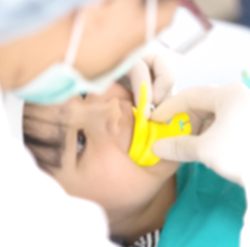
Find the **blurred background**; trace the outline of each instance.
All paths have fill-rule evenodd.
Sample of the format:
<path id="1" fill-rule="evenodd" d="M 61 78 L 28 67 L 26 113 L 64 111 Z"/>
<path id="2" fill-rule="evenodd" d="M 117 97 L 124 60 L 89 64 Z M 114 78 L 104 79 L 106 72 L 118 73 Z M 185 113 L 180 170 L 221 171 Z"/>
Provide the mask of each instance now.
<path id="1" fill-rule="evenodd" d="M 210 17 L 218 19 L 225 20 L 241 24 L 250 27 L 250 0 L 195 0 L 206 14 Z"/>

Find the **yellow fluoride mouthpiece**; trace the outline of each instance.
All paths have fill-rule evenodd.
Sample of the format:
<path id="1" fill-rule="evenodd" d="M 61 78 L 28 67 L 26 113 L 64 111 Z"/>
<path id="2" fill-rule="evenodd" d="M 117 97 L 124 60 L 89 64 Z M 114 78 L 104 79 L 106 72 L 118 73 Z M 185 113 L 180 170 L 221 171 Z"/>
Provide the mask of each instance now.
<path id="1" fill-rule="evenodd" d="M 159 162 L 160 158 L 155 155 L 152 150 L 152 147 L 154 143 L 161 139 L 172 137 L 189 135 L 191 133 L 192 129 L 189 115 L 185 113 L 181 113 L 177 114 L 167 123 L 160 123 L 149 120 L 145 117 L 145 111 L 147 103 L 147 88 L 146 83 L 142 83 L 140 89 L 139 98 L 139 102 L 138 107 L 133 109 L 134 116 L 135 118 L 134 131 L 130 148 L 129 152 L 129 156 L 137 165 L 145 167 L 154 166 Z"/>

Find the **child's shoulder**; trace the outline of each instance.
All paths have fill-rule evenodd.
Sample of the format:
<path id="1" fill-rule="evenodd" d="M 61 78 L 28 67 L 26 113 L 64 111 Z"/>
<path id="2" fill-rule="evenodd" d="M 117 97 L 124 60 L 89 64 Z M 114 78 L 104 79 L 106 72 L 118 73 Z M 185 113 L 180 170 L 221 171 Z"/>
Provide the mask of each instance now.
<path id="1" fill-rule="evenodd" d="M 177 173 L 177 195 L 176 202 L 166 216 L 166 221 L 161 234 L 159 247 L 168 246 L 183 247 L 181 246 L 190 247 L 219 247 L 223 246 L 232 247 L 239 247 L 239 236 L 243 223 L 243 217 L 246 207 L 245 195 L 242 187 L 223 178 L 215 173 L 210 169 L 199 163 L 194 162 L 192 163 L 186 163 L 181 166 Z"/>
<path id="2" fill-rule="evenodd" d="M 177 173 L 177 192 L 180 197 L 182 193 L 186 193 L 190 192 L 202 195 L 202 194 L 208 197 L 212 197 L 218 200 L 218 195 L 222 201 L 223 200 L 231 198 L 237 199 L 237 205 L 245 205 L 245 196 L 243 188 L 237 184 L 233 183 L 217 174 L 209 168 L 202 164 L 197 162 L 193 162 L 189 163 L 183 163 L 179 169 Z M 239 204 L 239 200 L 241 201 Z"/>

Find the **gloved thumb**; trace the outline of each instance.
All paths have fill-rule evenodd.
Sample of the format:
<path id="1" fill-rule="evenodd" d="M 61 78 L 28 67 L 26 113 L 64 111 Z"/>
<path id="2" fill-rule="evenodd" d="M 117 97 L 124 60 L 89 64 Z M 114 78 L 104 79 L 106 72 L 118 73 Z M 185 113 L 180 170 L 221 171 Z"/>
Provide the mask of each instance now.
<path id="1" fill-rule="evenodd" d="M 214 112 L 216 106 L 215 102 L 217 91 L 215 86 L 205 86 L 201 87 L 196 87 L 184 90 L 176 95 L 168 98 L 162 103 L 161 103 L 153 113 L 151 117 L 153 120 L 163 122 L 169 119 L 177 113 L 184 112 L 197 111 Z"/>
<path id="2" fill-rule="evenodd" d="M 152 101 L 152 84 L 150 72 L 149 68 L 148 68 L 146 63 L 141 60 L 132 68 L 129 74 L 129 75 L 131 82 L 132 90 L 134 97 L 136 107 L 137 105 L 138 107 L 140 92 L 141 84 L 144 83 L 146 84 L 147 90 L 147 103 L 145 109 L 145 115 L 147 119 L 149 117 L 151 113 L 151 109 L 150 109 Z"/>
<path id="3" fill-rule="evenodd" d="M 184 137 L 179 137 L 164 139 L 157 142 L 153 145 L 153 151 L 156 155 L 162 159 L 167 160 L 183 162 L 186 162 L 200 160 L 198 151 L 199 149 L 199 139 L 201 139 L 197 136 L 186 136 Z"/>

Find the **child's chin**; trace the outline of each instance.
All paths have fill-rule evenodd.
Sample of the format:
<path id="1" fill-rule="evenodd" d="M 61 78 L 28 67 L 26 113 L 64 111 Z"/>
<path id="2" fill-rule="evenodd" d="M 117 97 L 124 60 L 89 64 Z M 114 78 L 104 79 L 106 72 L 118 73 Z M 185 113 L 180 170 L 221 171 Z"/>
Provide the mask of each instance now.
<path id="1" fill-rule="evenodd" d="M 171 176 L 176 173 L 180 165 L 180 163 L 178 162 L 168 161 L 162 160 L 155 165 L 155 166 L 150 167 L 146 168 L 150 170 L 149 171 L 156 174 L 156 175 L 167 176 Z"/>

